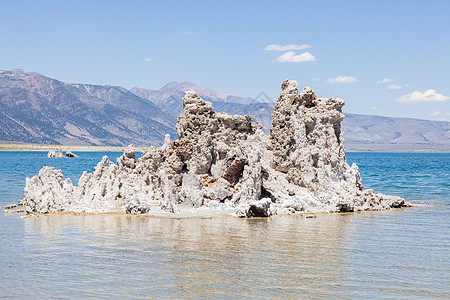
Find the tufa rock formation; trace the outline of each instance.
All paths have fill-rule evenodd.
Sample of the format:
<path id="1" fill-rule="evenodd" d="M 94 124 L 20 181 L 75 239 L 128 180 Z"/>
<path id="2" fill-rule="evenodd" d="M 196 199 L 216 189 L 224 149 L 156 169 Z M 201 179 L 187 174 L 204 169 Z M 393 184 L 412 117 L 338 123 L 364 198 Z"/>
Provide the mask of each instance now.
<path id="1" fill-rule="evenodd" d="M 66 157 L 73 158 L 78 158 L 78 155 L 75 154 L 69 151 L 67 151 L 65 155 Z"/>
<path id="2" fill-rule="evenodd" d="M 130 145 L 114 165 L 105 155 L 91 173 L 84 172 L 75 187 L 69 179 L 64 180 L 61 171 L 48 167 L 42 168 L 37 176 L 26 180 L 24 199 L 19 202 L 27 213 L 72 212 L 101 213 L 120 212 L 135 214 L 147 213 L 151 215 L 173 214 L 187 216 L 204 216 L 233 215 L 243 217 L 264 217 L 281 214 L 328 212 L 348 212 L 366 210 L 380 210 L 411 205 L 402 198 L 375 193 L 372 189 L 363 189 L 358 167 L 354 164 L 350 167 L 346 162 L 340 124 L 344 116 L 341 112 L 344 100 L 331 98 L 320 100 L 308 86 L 299 95 L 297 82 L 287 80 L 282 83 L 282 92 L 278 99 L 273 116 L 270 137 L 263 133 L 260 125 L 253 122 L 250 116 L 229 115 L 224 113 L 216 113 L 210 103 L 203 100 L 193 91 L 186 92 L 183 101 L 184 110 L 177 122 L 178 140 L 172 142 L 167 134 L 162 148 L 152 147 L 136 161 L 134 148 Z"/>
<path id="3" fill-rule="evenodd" d="M 47 153 L 47 157 L 50 158 L 63 158 L 65 157 L 61 150 L 51 150 Z"/>
<path id="4" fill-rule="evenodd" d="M 62 158 L 67 157 L 72 158 L 76 158 L 79 156 L 69 151 L 67 151 L 65 155 L 63 154 L 61 150 L 51 150 L 47 153 L 47 157 L 50 158 Z"/>

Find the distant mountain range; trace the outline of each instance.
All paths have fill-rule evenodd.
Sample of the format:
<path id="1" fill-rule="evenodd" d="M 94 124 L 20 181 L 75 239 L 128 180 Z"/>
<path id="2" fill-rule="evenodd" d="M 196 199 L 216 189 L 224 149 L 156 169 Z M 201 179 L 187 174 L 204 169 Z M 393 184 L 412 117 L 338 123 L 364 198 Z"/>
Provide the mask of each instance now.
<path id="1" fill-rule="evenodd" d="M 139 146 L 161 145 L 165 134 L 169 133 L 173 139 L 177 138 L 175 129 L 176 119 L 182 111 L 182 99 L 185 90 L 194 90 L 204 99 L 213 103 L 215 110 L 233 114 L 249 114 L 269 132 L 274 103 L 261 103 L 254 99 L 229 95 L 210 89 L 204 88 L 189 82 L 172 82 L 157 90 L 134 88 L 128 90 L 123 87 L 65 83 L 33 72 L 26 72 L 21 70 L 0 71 L 0 141 L 10 141 L 30 143 L 77 145 L 98 145 L 123 146 L 132 143 Z M 347 150 L 378 151 L 450 151 L 450 122 L 442 122 L 414 119 L 352 114 L 347 113 L 342 125 Z"/>
<path id="2" fill-rule="evenodd" d="M 125 88 L 120 87 L 64 83 L 33 72 L 25 72 L 21 70 L 0 71 L 0 140 L 33 143 L 79 145 L 124 145 L 132 143 L 144 145 L 153 144 L 160 144 L 167 132 L 175 138 L 176 134 L 174 128 L 176 120 L 150 101 L 137 96 Z"/>
<path id="3" fill-rule="evenodd" d="M 345 140 L 346 148 L 350 150 L 369 151 L 442 151 L 446 152 L 450 151 L 450 122 L 440 121 L 435 121 L 407 118 L 398 118 L 370 115 L 365 115 L 345 113 L 346 117 L 342 123 L 342 130 Z"/>

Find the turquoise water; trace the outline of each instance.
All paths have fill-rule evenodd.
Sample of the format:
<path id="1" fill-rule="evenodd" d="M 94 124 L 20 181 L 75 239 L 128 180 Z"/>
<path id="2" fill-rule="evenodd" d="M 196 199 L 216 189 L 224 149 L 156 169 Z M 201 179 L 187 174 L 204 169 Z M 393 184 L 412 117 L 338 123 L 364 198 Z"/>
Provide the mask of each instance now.
<path id="1" fill-rule="evenodd" d="M 64 298 L 220 298 L 296 298 L 338 298 L 355 299 L 380 298 L 411 299 L 450 298 L 450 222 L 450 153 L 348 153 L 347 160 L 359 164 L 364 186 L 379 192 L 401 196 L 412 202 L 433 205 L 391 211 L 319 215 L 313 219 L 298 216 L 261 219 L 233 219 L 176 220 L 114 215 L 90 216 L 58 215 L 23 219 L 17 214 L 0 215 L 0 297 L 11 298 L 43 297 Z M 60 169 L 76 183 L 83 170 L 92 170 L 104 153 L 79 153 L 80 159 L 47 159 L 44 152 L 0 152 L 0 205 L 17 202 L 23 195 L 24 179 L 37 173 L 43 165 L 52 165 Z M 107 153 L 114 160 L 122 153 Z"/>

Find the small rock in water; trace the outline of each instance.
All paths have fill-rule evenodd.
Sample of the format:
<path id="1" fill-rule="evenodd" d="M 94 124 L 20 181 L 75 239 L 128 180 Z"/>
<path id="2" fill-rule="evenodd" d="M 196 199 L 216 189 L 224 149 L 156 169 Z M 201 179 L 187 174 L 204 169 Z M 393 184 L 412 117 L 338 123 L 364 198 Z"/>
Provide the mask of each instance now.
<path id="1" fill-rule="evenodd" d="M 126 212 L 126 213 L 131 214 L 144 214 L 148 212 L 149 212 L 150 208 L 148 204 L 145 202 L 136 197 L 135 197 L 125 206 Z"/>
<path id="2" fill-rule="evenodd" d="M 77 155 L 72 153 L 73 152 L 67 151 L 65 155 L 66 155 L 66 157 L 75 158 L 79 157 Z"/>
<path id="3" fill-rule="evenodd" d="M 266 217 L 270 216 L 270 212 L 269 209 L 271 204 L 271 200 L 269 198 L 265 198 L 260 200 L 251 202 L 247 210 L 247 217 Z"/>
<path id="4" fill-rule="evenodd" d="M 63 158 L 65 157 L 63 153 L 61 152 L 63 151 L 57 150 L 59 151 L 54 150 L 50 150 L 47 155 L 48 158 Z"/>
<path id="5" fill-rule="evenodd" d="M 18 206 L 15 204 L 11 204 L 4 206 L 3 209 L 16 209 Z"/>

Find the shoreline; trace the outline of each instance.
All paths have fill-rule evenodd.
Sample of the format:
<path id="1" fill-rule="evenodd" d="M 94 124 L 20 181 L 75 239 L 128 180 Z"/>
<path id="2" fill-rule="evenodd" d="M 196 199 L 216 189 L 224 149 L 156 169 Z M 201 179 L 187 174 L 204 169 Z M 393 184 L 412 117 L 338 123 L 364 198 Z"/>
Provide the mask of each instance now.
<path id="1" fill-rule="evenodd" d="M 111 212 L 99 213 L 77 212 L 66 211 L 60 212 L 51 212 L 43 214 L 39 213 L 27 213 L 22 210 L 18 210 L 19 206 L 13 209 L 3 208 L 3 214 L 21 214 L 20 218 L 34 218 L 46 216 L 50 217 L 63 215 L 80 216 L 121 216 L 139 218 L 170 219 L 184 220 L 187 219 L 222 219 L 226 218 L 249 219 L 249 218 L 240 217 L 233 214 L 232 210 L 208 209 L 203 209 L 200 211 L 187 210 L 176 213 L 160 212 L 154 212 L 143 214 L 130 214 L 123 212 Z M 349 212 L 326 212 L 322 211 L 314 212 L 301 212 L 271 215 L 266 217 L 251 217 L 251 219 L 261 219 L 285 217 L 298 217 L 300 216 L 309 219 L 314 219 L 321 215 L 329 215 L 333 214 L 342 215 L 347 215 L 367 213 L 393 212 L 410 208 L 436 206 L 434 205 L 419 203 L 411 203 L 408 206 L 396 207 L 384 210 L 364 210 Z"/>
<path id="2" fill-rule="evenodd" d="M 65 145 L 57 145 L 35 144 L 31 144 L 9 143 L 0 143 L 0 151 L 40 151 L 47 152 L 53 150 L 60 150 L 63 152 L 69 151 L 72 152 L 123 152 L 128 147 L 124 146 L 87 146 Z M 135 147 L 136 151 L 149 151 L 150 146 L 146 147 Z"/>
<path id="3" fill-rule="evenodd" d="M 60 145 L 35 144 L 21 143 L 11 143 L 0 141 L 0 152 L 17 151 L 40 151 L 47 152 L 53 150 L 60 150 L 64 152 L 68 151 L 73 152 L 123 152 L 128 147 L 124 146 L 94 146 Z M 402 153 L 400 152 L 417 153 L 449 153 L 450 149 L 449 147 L 438 145 L 422 145 L 400 144 L 355 144 L 351 143 L 346 146 L 348 152 L 371 152 L 375 153 L 390 152 L 395 152 Z M 137 152 L 148 151 L 151 146 L 147 146 L 145 147 L 135 147 Z"/>

